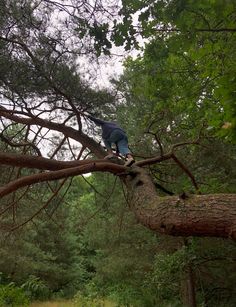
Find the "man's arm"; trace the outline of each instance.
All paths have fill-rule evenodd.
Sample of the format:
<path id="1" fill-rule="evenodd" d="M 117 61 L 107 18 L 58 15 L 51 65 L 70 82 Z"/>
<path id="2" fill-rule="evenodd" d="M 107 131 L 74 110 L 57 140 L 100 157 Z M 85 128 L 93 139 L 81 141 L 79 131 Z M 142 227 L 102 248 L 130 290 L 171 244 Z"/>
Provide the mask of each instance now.
<path id="1" fill-rule="evenodd" d="M 105 146 L 108 151 L 112 152 L 111 145 L 111 144 L 108 140 L 104 139 L 103 139 Z"/>
<path id="2" fill-rule="evenodd" d="M 86 116 L 91 120 L 97 125 L 102 125 L 107 122 L 96 118 L 91 115 Z"/>
<path id="3" fill-rule="evenodd" d="M 106 158 L 110 158 L 110 157 L 114 156 L 113 153 L 111 146 L 111 144 L 108 140 L 104 139 L 103 138 L 104 143 L 109 155 L 107 156 L 106 157 Z"/>

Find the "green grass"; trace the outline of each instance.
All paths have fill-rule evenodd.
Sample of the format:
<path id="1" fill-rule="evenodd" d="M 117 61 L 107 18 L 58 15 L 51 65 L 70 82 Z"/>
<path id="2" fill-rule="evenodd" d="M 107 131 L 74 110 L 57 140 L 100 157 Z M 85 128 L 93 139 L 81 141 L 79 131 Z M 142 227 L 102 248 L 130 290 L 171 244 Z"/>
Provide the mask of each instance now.
<path id="1" fill-rule="evenodd" d="M 67 300 L 63 301 L 61 300 L 57 300 L 59 301 L 54 301 L 38 302 L 34 302 L 30 304 L 30 307 L 77 307 L 77 305 L 71 301 Z M 101 306 L 105 307 L 115 307 L 115 304 L 111 302 L 105 300 L 103 303 L 104 305 Z M 91 307 L 93 307 L 92 305 Z"/>
<path id="2" fill-rule="evenodd" d="M 74 302 L 68 301 L 48 301 L 46 302 L 35 302 L 30 304 L 30 307 L 74 307 L 76 306 L 72 303 Z"/>

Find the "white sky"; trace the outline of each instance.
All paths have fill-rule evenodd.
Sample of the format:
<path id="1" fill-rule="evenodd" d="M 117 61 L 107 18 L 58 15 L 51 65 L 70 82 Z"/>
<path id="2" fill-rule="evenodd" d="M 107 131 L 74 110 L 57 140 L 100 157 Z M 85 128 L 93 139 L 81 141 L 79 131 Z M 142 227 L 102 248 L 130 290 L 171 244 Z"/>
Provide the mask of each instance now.
<path id="1" fill-rule="evenodd" d="M 123 47 L 113 47 L 111 50 L 111 56 L 102 56 L 97 59 L 94 57 L 92 62 L 90 58 L 85 56 L 81 57 L 78 57 L 79 67 L 83 74 L 85 79 L 87 79 L 92 87 L 97 88 L 109 88 L 111 85 L 109 81 L 112 78 L 118 78 L 118 76 L 122 74 L 123 70 L 123 66 L 122 64 L 126 57 L 130 55 L 134 57 L 137 55 L 138 51 L 125 51 Z M 61 22 L 66 16 L 64 12 L 55 11 L 55 18 L 52 18 L 50 21 L 51 26 L 47 29 L 49 33 L 54 31 L 57 27 L 57 26 L 61 27 L 63 25 Z M 42 151 L 43 155 L 47 155 L 49 148 L 43 144 L 43 147 L 41 144 L 40 148 Z M 110 4 L 118 1 L 112 0 L 107 0 Z M 61 0 L 57 0 L 58 3 L 62 2 Z M 74 145 L 74 141 L 71 141 L 72 145 Z M 94 1 L 95 0 L 90 0 L 90 3 Z M 42 132 L 46 131 L 44 128 Z M 67 2 L 70 3 L 70 1 Z M 73 48 L 73 46 L 70 47 Z"/>
<path id="2" fill-rule="evenodd" d="M 131 55 L 132 57 L 136 57 L 138 53 L 136 50 L 126 52 L 123 47 L 117 47 L 113 46 L 111 50 L 111 56 L 106 56 L 102 55 L 96 60 L 94 56 L 92 62 L 90 57 L 86 56 L 87 55 L 78 57 L 78 62 L 80 69 L 80 71 L 84 74 L 84 78 L 91 82 L 91 86 L 98 87 L 110 87 L 109 78 L 116 78 L 123 73 L 123 66 L 122 64 L 126 57 Z M 68 15 L 64 11 L 56 10 L 55 9 L 54 16 L 51 20 L 51 27 L 52 33 L 54 28 L 59 28 L 63 31 L 67 32 L 66 27 L 63 27 L 65 20 L 68 19 Z M 117 5 L 120 9 L 122 6 L 122 0 L 101 0 L 102 4 L 107 7 L 108 10 L 111 10 L 114 6 L 116 13 L 118 10 Z M 97 13 L 95 19 L 101 21 L 109 23 L 109 18 L 107 16 Z M 98 7 L 100 1 L 94 0 L 87 0 L 86 4 L 90 7 L 94 6 L 95 2 Z M 73 3 L 73 0 L 58 0 L 57 3 L 69 4 Z M 138 12 L 132 16 L 133 18 L 133 24 L 138 24 Z M 72 37 L 69 41 L 73 45 L 76 39 Z M 122 18 L 119 20 L 119 16 L 116 16 L 117 21 L 122 21 Z M 70 7 L 67 7 L 68 11 L 71 11 Z M 74 2 L 78 5 L 77 1 Z M 113 21 L 112 18 L 111 25 Z M 141 43 L 141 37 L 140 40 Z M 78 45 L 78 39 L 77 42 Z"/>

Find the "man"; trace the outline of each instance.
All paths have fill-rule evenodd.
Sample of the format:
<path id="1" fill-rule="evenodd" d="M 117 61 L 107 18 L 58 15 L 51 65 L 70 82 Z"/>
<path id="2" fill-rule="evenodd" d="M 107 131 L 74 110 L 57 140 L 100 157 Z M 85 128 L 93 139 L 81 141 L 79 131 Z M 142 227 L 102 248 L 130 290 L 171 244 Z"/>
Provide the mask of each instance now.
<path id="1" fill-rule="evenodd" d="M 128 147 L 128 139 L 126 134 L 124 130 L 117 125 L 117 124 L 113 122 L 105 121 L 98 119 L 90 115 L 87 115 L 88 118 L 93 121 L 96 125 L 101 126 L 102 130 L 102 136 L 103 140 L 108 152 L 108 155 L 104 158 L 106 159 L 113 158 L 111 157 L 115 156 L 112 150 L 112 144 L 115 144 L 117 148 L 117 152 L 122 154 L 126 159 L 125 166 L 131 166 L 135 161 Z"/>

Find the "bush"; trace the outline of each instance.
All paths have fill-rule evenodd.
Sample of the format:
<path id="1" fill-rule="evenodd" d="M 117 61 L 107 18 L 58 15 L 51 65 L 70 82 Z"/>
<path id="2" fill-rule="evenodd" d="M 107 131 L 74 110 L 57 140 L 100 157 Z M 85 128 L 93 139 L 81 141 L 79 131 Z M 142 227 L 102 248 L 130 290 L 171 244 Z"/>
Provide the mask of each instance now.
<path id="1" fill-rule="evenodd" d="M 44 300 L 49 298 L 50 292 L 48 288 L 42 280 L 40 280 L 40 278 L 33 275 L 30 275 L 28 279 L 21 287 L 26 293 L 28 297 L 32 300 Z"/>
<path id="2" fill-rule="evenodd" d="M 29 301 L 26 295 L 23 290 L 23 289 L 16 287 L 12 282 L 11 284 L 5 285 L 1 285 L 0 288 L 0 306 L 16 306 L 25 307 L 29 306 Z"/>
<path id="3" fill-rule="evenodd" d="M 104 302 L 101 300 L 96 298 L 92 298 L 84 296 L 81 293 L 77 293 L 75 296 L 73 301 L 76 307 L 104 307 Z"/>

